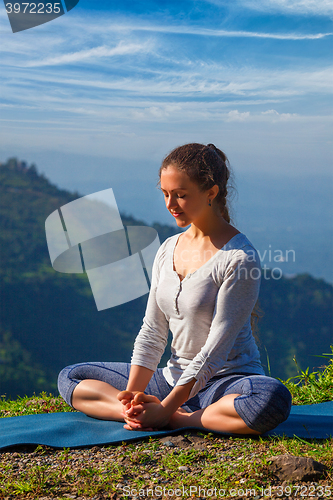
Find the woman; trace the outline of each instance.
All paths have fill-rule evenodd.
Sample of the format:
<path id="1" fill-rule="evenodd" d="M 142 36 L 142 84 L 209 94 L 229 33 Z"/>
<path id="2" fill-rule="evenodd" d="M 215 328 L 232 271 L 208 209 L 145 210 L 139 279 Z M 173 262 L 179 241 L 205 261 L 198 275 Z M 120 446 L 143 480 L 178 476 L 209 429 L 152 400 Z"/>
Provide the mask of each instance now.
<path id="1" fill-rule="evenodd" d="M 188 426 L 241 434 L 259 434 L 274 428 L 288 417 L 291 404 L 290 392 L 278 381 L 264 375 L 257 347 L 251 331 L 251 314 L 258 298 L 260 282 L 260 263 L 257 252 L 246 237 L 231 225 L 226 202 L 229 174 L 228 161 L 224 153 L 211 144 L 207 146 L 194 143 L 175 148 L 164 160 L 160 170 L 160 186 L 165 198 L 166 206 L 181 229 L 190 226 L 186 231 L 167 239 L 161 246 L 155 258 L 151 288 L 142 327 L 136 339 L 131 363 L 84 363 L 65 368 L 59 375 L 59 390 L 65 400 L 75 408 L 95 418 L 125 421 L 125 428 L 140 430 L 157 429 L 167 426 L 175 428 Z M 166 347 L 169 328 L 173 334 L 171 358 L 164 369 L 156 368 Z"/>

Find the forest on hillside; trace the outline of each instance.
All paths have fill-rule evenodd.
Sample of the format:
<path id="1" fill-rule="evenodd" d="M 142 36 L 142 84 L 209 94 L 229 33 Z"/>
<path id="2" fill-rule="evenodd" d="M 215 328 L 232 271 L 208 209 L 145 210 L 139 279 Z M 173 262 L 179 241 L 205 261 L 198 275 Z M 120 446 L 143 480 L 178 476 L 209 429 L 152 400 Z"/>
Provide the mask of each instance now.
<path id="1" fill-rule="evenodd" d="M 141 325 L 147 299 L 147 295 L 120 306 L 97 312 L 87 276 L 83 274 L 64 274 L 54 271 L 51 265 L 45 237 L 45 219 L 55 210 L 63 205 L 80 197 L 80 194 L 60 189 L 39 173 L 36 167 L 13 158 L 0 165 L 0 271 L 1 288 L 0 329 L 0 394 L 14 397 L 41 391 L 56 391 L 57 372 L 65 365 L 82 361 L 106 360 L 129 361 L 134 339 Z M 322 364 L 321 353 L 328 352 L 332 339 L 332 285 L 307 274 L 302 274 L 292 278 L 270 279 L 261 280 L 260 307 L 263 313 L 258 325 L 258 342 L 266 372 L 276 377 L 285 378 L 298 373 L 292 357 L 296 356 L 299 367 L 303 369 L 317 367 Z M 176 232 L 175 228 L 157 223 L 153 226 L 158 231 L 161 242 Z M 141 221 L 122 216 L 123 225 L 146 225 Z"/>

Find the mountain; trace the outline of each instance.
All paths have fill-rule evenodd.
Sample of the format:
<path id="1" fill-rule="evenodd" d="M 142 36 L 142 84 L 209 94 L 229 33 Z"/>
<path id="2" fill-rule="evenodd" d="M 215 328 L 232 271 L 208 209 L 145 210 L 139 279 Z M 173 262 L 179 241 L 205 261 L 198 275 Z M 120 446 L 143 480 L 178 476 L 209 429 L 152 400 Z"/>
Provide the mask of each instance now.
<path id="1" fill-rule="evenodd" d="M 147 299 L 146 295 L 123 305 L 102 311 L 97 311 L 89 283 L 86 275 L 57 273 L 51 266 L 46 243 L 44 224 L 48 215 L 61 206 L 80 197 L 78 193 L 61 190 L 37 171 L 36 167 L 13 158 L 0 165 L 0 268 L 1 290 L 0 325 L 0 394 L 14 397 L 43 390 L 55 392 L 57 374 L 63 366 L 83 361 L 129 361 L 134 339 L 141 326 Z M 324 281 L 307 275 L 278 279 L 266 272 L 266 278 L 262 280 L 260 304 L 264 314 L 259 323 L 259 342 L 263 363 L 273 376 L 284 378 L 296 374 L 296 369 L 292 359 L 295 354 L 300 368 L 321 366 L 321 359 L 313 356 L 328 352 L 332 337 L 332 286 Z M 155 223 L 161 242 L 176 232 L 173 227 Z M 144 225 L 144 222 L 122 215 L 123 225 Z M 167 352 L 162 361 L 167 359 Z"/>

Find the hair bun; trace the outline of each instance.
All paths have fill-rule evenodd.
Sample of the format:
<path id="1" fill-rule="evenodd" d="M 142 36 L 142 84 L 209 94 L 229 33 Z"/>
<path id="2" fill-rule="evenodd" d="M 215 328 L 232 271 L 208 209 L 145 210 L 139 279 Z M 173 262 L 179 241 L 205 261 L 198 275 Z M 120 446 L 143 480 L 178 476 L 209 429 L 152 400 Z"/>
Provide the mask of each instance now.
<path id="1" fill-rule="evenodd" d="M 216 153 L 217 153 L 220 158 L 222 158 L 223 162 L 226 163 L 227 163 L 227 158 L 225 154 L 213 144 L 211 143 L 206 146 L 210 148 Z"/>

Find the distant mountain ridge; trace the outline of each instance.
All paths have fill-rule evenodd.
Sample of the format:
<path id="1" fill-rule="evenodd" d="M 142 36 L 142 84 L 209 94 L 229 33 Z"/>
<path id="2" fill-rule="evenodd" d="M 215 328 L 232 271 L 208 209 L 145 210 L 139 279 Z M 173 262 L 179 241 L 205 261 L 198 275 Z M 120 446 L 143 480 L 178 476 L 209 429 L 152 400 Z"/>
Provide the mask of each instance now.
<path id="1" fill-rule="evenodd" d="M 13 158 L 0 165 L 0 269 L 1 291 L 0 326 L 0 393 L 14 396 L 28 394 L 42 390 L 55 391 L 57 373 L 65 365 L 88 360 L 102 360 L 129 361 L 134 339 L 141 326 L 145 310 L 147 295 L 124 305 L 98 312 L 86 276 L 61 274 L 52 269 L 46 243 L 44 224 L 48 215 L 61 206 L 79 197 L 79 194 L 60 189 L 39 173 L 34 165 L 30 166 Z M 321 359 L 313 356 L 328 352 L 332 337 L 332 305 L 333 286 L 320 279 L 315 279 L 308 275 L 299 275 L 291 279 L 263 279 L 260 296 L 260 304 L 265 313 L 259 324 L 259 337 L 263 363 L 267 371 L 267 353 L 272 375 L 285 378 L 296 373 L 292 359 L 295 354 L 301 368 L 321 366 Z M 178 229 L 166 225 L 154 224 L 162 241 L 176 233 Z M 122 215 L 123 225 L 146 225 L 132 217 Z"/>

